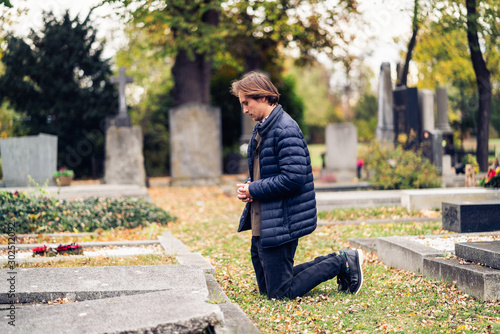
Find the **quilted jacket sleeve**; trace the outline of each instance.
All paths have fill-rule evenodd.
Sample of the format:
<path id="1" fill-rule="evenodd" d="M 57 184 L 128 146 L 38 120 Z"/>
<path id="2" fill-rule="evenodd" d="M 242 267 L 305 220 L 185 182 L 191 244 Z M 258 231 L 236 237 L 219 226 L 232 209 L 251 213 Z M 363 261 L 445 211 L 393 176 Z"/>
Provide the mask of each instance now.
<path id="1" fill-rule="evenodd" d="M 275 135 L 276 141 L 275 145 L 263 145 L 261 156 L 262 163 L 261 163 L 263 178 L 250 184 L 249 190 L 252 197 L 258 200 L 272 200 L 286 197 L 293 196 L 296 191 L 305 184 L 307 172 L 307 160 L 305 142 L 302 134 L 297 126 L 288 126 L 288 127 L 277 129 Z M 270 175 L 263 176 L 269 173 Z"/>

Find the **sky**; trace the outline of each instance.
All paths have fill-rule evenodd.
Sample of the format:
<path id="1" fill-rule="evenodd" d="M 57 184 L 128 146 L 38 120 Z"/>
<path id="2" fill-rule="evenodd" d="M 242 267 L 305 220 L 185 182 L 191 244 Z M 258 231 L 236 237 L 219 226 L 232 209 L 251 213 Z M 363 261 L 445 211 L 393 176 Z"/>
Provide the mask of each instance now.
<path id="1" fill-rule="evenodd" d="M 366 53 L 367 49 L 372 53 L 365 58 L 365 62 L 373 71 L 377 78 L 382 62 L 389 62 L 394 73 L 397 62 L 400 60 L 400 52 L 405 49 L 411 33 L 411 14 L 414 0 L 358 0 L 360 10 L 369 26 L 359 29 L 357 41 L 351 46 L 355 52 Z M 62 13 L 68 9 L 72 16 L 79 14 L 81 18 L 85 17 L 92 6 L 98 4 L 101 0 L 11 0 L 12 5 L 16 8 L 20 7 L 29 8 L 29 13 L 19 19 L 19 23 L 16 27 L 16 32 L 20 34 L 26 34 L 30 28 L 39 29 L 42 24 L 42 11 L 52 10 L 55 14 Z M 120 21 L 115 16 L 109 17 L 113 12 L 110 5 L 96 9 L 93 13 L 93 22 L 98 31 L 98 37 L 106 37 L 105 56 L 111 58 L 125 41 L 124 36 L 120 31 Z M 394 41 L 394 37 L 402 37 L 397 45 Z M 369 43 L 365 40 L 370 36 L 374 37 Z"/>

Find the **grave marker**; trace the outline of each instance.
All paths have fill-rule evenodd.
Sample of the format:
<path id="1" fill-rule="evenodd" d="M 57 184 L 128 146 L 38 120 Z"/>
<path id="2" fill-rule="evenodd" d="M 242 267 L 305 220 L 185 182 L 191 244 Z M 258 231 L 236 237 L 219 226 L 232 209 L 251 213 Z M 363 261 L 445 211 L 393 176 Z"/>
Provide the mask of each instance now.
<path id="1" fill-rule="evenodd" d="M 460 233 L 479 232 L 487 232 L 500 230 L 500 201 L 482 201 L 472 202 L 469 201 L 465 202 L 442 202 L 442 225 L 443 229 Z"/>
<path id="2" fill-rule="evenodd" d="M 57 136 L 42 133 L 34 136 L 7 138 L 0 140 L 0 152 L 2 160 L 2 168 L 5 187 L 24 187 L 32 185 L 29 180 L 29 175 L 37 184 L 42 185 L 47 181 L 50 186 L 56 186 L 51 176 L 57 169 Z"/>
<path id="3" fill-rule="evenodd" d="M 119 85 L 119 113 L 109 121 L 106 131 L 106 141 L 105 146 L 106 150 L 105 173 L 105 184 L 133 184 L 143 186 L 146 184 L 146 175 L 144 166 L 142 129 L 137 126 L 132 126 L 129 114 L 128 116 L 125 95 L 125 84 L 133 82 L 133 78 L 125 75 L 126 68 L 122 66 L 119 70 L 119 76 L 111 78 L 111 82 Z"/>
<path id="4" fill-rule="evenodd" d="M 385 143 L 392 144 L 394 140 L 394 132 L 393 109 L 393 101 L 392 84 L 390 68 L 390 63 L 384 62 L 381 66 L 379 78 L 378 95 L 378 122 L 376 130 L 376 137 L 380 142 Z"/>
<path id="5" fill-rule="evenodd" d="M 126 73 L 126 67 L 120 67 L 119 72 L 119 77 L 111 77 L 111 83 L 119 85 L 119 111 L 118 115 L 114 119 L 114 125 L 118 127 L 126 126 L 128 127 L 132 126 L 130 117 L 127 112 L 126 97 L 125 91 L 125 87 L 127 83 L 132 83 L 134 77 L 126 76 L 125 71 Z"/>
<path id="6" fill-rule="evenodd" d="M 169 122 L 171 157 L 171 167 L 172 185 L 184 186 L 201 185 L 213 185 L 218 184 L 222 175 L 222 149 L 221 116 L 220 108 L 213 107 L 206 105 L 195 103 L 189 103 L 169 110 Z"/>
<path id="7" fill-rule="evenodd" d="M 357 137 L 357 128 L 351 123 L 341 123 L 339 124 L 329 124 L 326 129 L 326 150 L 327 162 L 326 167 L 328 171 L 333 173 L 338 181 L 350 181 L 356 177 L 356 169 L 357 147 L 358 142 Z"/>

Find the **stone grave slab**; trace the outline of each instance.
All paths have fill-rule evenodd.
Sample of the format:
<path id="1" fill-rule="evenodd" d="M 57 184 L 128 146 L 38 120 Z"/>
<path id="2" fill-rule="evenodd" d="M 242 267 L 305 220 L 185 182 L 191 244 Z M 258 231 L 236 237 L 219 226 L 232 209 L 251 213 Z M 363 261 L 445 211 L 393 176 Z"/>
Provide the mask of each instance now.
<path id="1" fill-rule="evenodd" d="M 201 295 L 194 293 L 188 294 L 173 290 L 130 296 L 109 298 L 56 305 L 35 305 L 16 309 L 16 327 L 14 332 L 21 333 L 162 333 L 200 333 L 207 328 L 223 323 L 223 313 L 217 305 L 205 303 Z M 6 320 L 0 323 L 0 332 L 13 332 Z"/>
<path id="2" fill-rule="evenodd" d="M 500 201 L 468 201 L 464 202 L 442 202 L 442 215 L 443 229 L 460 233 L 475 232 L 487 232 L 500 230 Z"/>
<path id="3" fill-rule="evenodd" d="M 209 294 L 203 269 L 192 266 L 170 265 L 156 266 L 109 267 L 36 268 L 17 269 L 15 275 L 16 285 L 15 302 L 20 303 L 46 302 L 54 299 L 67 297 L 77 303 L 69 303 L 58 305 L 40 305 L 20 306 L 16 310 L 16 329 L 20 332 L 53 332 L 112 333 L 175 332 L 182 333 L 201 332 L 208 327 L 223 324 L 223 313 L 217 305 L 206 303 Z M 0 304 L 8 304 L 12 302 L 11 297 L 5 290 L 0 295 Z M 6 320 L 0 323 L 0 333 L 11 329 Z M 9 277 L 9 269 L 1 269 L 0 277 Z"/>
<path id="4" fill-rule="evenodd" d="M 455 244 L 455 255 L 458 257 L 471 262 L 477 261 L 478 263 L 483 264 L 489 267 L 500 270 L 500 240 L 494 240 L 496 241 L 482 242 L 475 242 L 459 243 Z"/>
<path id="5" fill-rule="evenodd" d="M 423 259 L 423 271 L 425 275 L 435 279 L 450 283 L 456 281 L 456 285 L 461 291 L 485 301 L 500 300 L 500 271 L 498 270 L 478 265 L 465 265 L 460 263 L 460 260 L 453 258 L 434 258 L 430 257 Z"/>
<path id="6" fill-rule="evenodd" d="M 393 237 L 381 237 L 377 238 L 377 254 L 379 259 L 385 264 L 399 269 L 403 269 L 421 274 L 424 272 L 424 259 L 428 257 L 437 257 L 441 256 L 445 253 L 434 248 L 415 242 L 403 237 L 391 236 Z"/>
<path id="7" fill-rule="evenodd" d="M 466 201 L 489 201 L 500 200 L 500 190 L 493 189 L 462 187 L 464 188 L 442 188 L 426 189 L 404 190 L 401 191 L 401 205 L 410 210 L 431 209 L 441 209 L 443 202 Z"/>
<path id="8" fill-rule="evenodd" d="M 16 303 L 44 302 L 66 296 L 75 301 L 79 301 L 158 291 L 174 290 L 179 291 L 183 290 L 196 291 L 206 297 L 208 296 L 204 273 L 201 268 L 193 266 L 169 265 L 152 265 L 148 266 L 122 266 L 88 267 L 40 268 L 22 268 L 16 270 Z M 5 304 L 11 302 L 6 291 L 0 291 L 0 304 Z M 0 277 L 8 277 L 9 269 L 0 269 Z"/>

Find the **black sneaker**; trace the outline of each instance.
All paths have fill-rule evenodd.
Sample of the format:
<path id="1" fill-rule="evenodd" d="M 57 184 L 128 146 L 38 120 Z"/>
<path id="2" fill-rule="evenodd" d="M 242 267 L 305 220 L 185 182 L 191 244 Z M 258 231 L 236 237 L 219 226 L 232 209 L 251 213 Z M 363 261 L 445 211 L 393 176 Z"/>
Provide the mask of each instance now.
<path id="1" fill-rule="evenodd" d="M 357 294 L 360 290 L 362 286 L 363 282 L 363 274 L 362 270 L 363 258 L 363 252 L 359 249 L 345 249 L 341 250 L 341 254 L 343 254 L 346 259 L 346 266 L 347 266 L 345 274 L 347 278 L 345 282 L 343 280 L 343 275 L 340 280 L 342 285 L 339 285 L 339 290 L 348 291 L 353 294 Z M 347 284 L 347 288 L 344 286 Z"/>
<path id="2" fill-rule="evenodd" d="M 344 252 L 348 250 L 346 249 L 341 249 L 340 251 L 339 249 L 339 254 L 345 259 L 346 263 L 346 271 L 342 270 L 337 276 L 338 290 L 338 292 L 342 292 L 345 293 L 349 292 L 349 275 L 347 271 L 348 269 L 348 265 L 347 258 Z"/>

